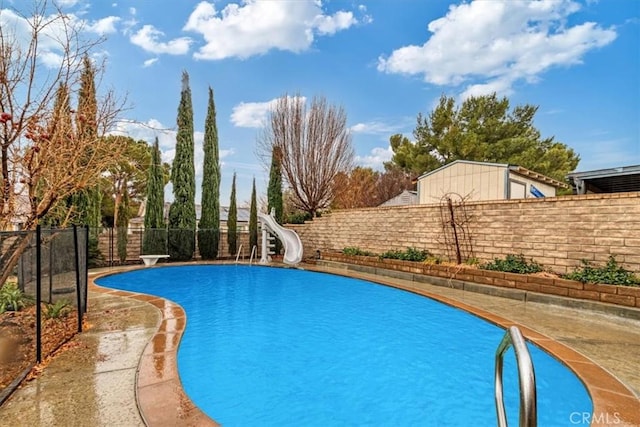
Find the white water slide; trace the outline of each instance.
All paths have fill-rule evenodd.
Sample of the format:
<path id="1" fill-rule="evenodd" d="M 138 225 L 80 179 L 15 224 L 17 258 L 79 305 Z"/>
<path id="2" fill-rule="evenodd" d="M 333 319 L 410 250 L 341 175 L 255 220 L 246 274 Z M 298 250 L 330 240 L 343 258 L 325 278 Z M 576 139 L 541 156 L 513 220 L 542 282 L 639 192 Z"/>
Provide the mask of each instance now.
<path id="1" fill-rule="evenodd" d="M 273 234 L 275 234 L 282 243 L 284 247 L 283 263 L 294 265 L 301 262 L 303 254 L 303 249 L 301 241 L 298 235 L 295 231 L 282 227 L 275 219 L 272 214 L 269 215 L 259 214 L 259 218 L 262 224 L 263 229 L 265 228 Z M 263 251 L 261 262 L 266 263 L 267 261 L 267 249 L 264 240 L 262 253 Z"/>

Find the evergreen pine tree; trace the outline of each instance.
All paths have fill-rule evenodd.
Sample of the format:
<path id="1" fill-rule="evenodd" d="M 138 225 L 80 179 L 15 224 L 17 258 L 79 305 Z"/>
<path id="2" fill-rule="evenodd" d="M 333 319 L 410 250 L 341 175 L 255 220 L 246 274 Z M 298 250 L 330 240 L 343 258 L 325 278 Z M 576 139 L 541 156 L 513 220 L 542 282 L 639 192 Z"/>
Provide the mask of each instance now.
<path id="1" fill-rule="evenodd" d="M 195 197 L 194 135 L 193 112 L 188 72 L 184 71 L 182 77 L 181 99 L 178 110 L 177 123 L 176 149 L 171 172 L 171 180 L 173 184 L 173 193 L 174 199 L 169 211 L 168 251 L 172 260 L 180 261 L 189 260 L 193 257 L 195 249 L 195 234 L 196 222 Z"/>
<path id="2" fill-rule="evenodd" d="M 252 252 L 255 245 L 256 248 L 258 244 L 258 229 L 257 222 L 258 224 L 257 205 L 255 178 L 254 177 L 251 198 L 250 210 L 249 231 L 249 245 Z"/>
<path id="3" fill-rule="evenodd" d="M 273 209 L 275 213 L 275 218 L 278 223 L 282 224 L 283 220 L 283 202 L 282 179 L 282 172 L 281 167 L 280 152 L 278 147 L 274 144 L 272 151 L 272 155 L 269 181 L 267 199 L 268 197 L 268 213 L 270 214 Z M 280 254 L 282 246 L 281 242 L 276 239 L 274 250 L 276 254 Z"/>
<path id="4" fill-rule="evenodd" d="M 219 226 L 220 222 L 220 205 L 219 201 L 221 173 L 220 174 L 218 139 L 216 120 L 216 114 L 214 101 L 213 90 L 209 87 L 209 95 L 207 117 L 206 116 L 203 147 L 204 155 L 202 189 L 202 204 L 201 217 L 198 229 L 198 247 L 202 259 L 216 259 L 218 255 L 219 242 L 220 236 Z"/>
<path id="5" fill-rule="evenodd" d="M 234 173 L 233 177 L 229 208 L 227 222 L 227 233 L 228 247 L 230 255 L 236 254 L 237 250 L 237 216 L 236 193 L 236 174 Z"/>
<path id="6" fill-rule="evenodd" d="M 158 138 L 156 136 L 152 151 L 151 163 L 148 174 L 144 223 L 143 254 L 166 254 L 167 250 L 166 243 L 166 227 L 163 216 L 164 212 L 164 175 Z"/>

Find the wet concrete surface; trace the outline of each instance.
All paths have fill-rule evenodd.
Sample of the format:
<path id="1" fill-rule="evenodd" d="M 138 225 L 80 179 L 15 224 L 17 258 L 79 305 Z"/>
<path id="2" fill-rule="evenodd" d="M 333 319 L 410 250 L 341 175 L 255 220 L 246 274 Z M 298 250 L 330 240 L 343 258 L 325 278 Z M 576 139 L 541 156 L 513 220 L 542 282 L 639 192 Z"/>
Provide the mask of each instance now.
<path id="1" fill-rule="evenodd" d="M 159 324 L 160 314 L 157 308 L 145 302 L 125 298 L 121 296 L 90 292 L 89 297 L 88 328 L 72 340 L 68 348 L 48 363 L 42 374 L 35 379 L 22 385 L 0 409 L 0 424 L 17 426 L 144 426 L 136 404 L 135 386 L 137 369 L 143 350 L 156 331 Z"/>
<path id="2" fill-rule="evenodd" d="M 16 426 L 131 426 L 154 425 L 212 425 L 211 420 L 201 414 L 183 393 L 175 365 L 179 336 L 185 324 L 185 316 L 180 307 L 159 298 L 139 294 L 133 295 L 117 291 L 105 293 L 93 290 L 89 296 L 88 330 L 73 340 L 74 345 L 51 361 L 39 377 L 23 385 L 0 409 L 0 424 Z M 590 390 L 603 404 L 599 407 L 603 413 L 614 413 L 625 406 L 631 408 L 631 416 L 624 425 L 640 425 L 640 417 L 633 416 L 640 392 L 640 321 L 590 311 L 511 299 L 399 279 L 385 278 L 388 283 L 450 299 L 453 305 L 473 307 L 483 311 L 486 319 L 507 319 L 530 328 L 528 334 L 540 343 L 548 342 L 550 338 L 573 349 L 565 354 L 569 363 L 581 368 L 592 384 Z M 338 273 L 375 281 L 379 276 L 326 266 L 308 268 L 331 273 Z M 613 377 L 621 381 L 633 394 L 629 395 Z M 613 376 L 603 379 L 602 368 Z M 536 333 L 545 334 L 536 338 Z"/>

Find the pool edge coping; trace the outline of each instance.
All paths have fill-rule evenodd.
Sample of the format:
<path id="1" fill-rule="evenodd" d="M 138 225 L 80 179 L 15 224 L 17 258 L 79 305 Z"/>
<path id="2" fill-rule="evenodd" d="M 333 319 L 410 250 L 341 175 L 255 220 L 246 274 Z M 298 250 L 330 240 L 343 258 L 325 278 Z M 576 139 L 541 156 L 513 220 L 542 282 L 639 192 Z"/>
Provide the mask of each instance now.
<path id="1" fill-rule="evenodd" d="M 123 291 L 97 285 L 94 280 L 109 275 L 146 268 L 156 268 L 164 266 L 207 265 L 223 265 L 229 263 L 174 264 L 170 265 L 163 264 L 153 267 L 137 266 L 94 274 L 88 281 L 92 291 L 143 301 L 155 306 L 161 314 L 156 333 L 149 341 L 141 355 L 136 373 L 136 405 L 145 424 L 151 426 L 166 424 L 167 420 L 159 417 L 155 414 L 166 414 L 168 408 L 174 407 L 177 412 L 172 417 L 177 421 L 181 421 L 190 426 L 196 420 L 203 425 L 219 426 L 218 423 L 198 408 L 187 395 L 182 386 L 177 367 L 177 352 L 182 335 L 186 326 L 186 314 L 181 306 L 172 301 L 153 295 Z M 414 286 L 406 285 L 383 276 L 376 275 L 372 277 L 353 270 L 337 270 L 327 267 L 305 264 L 302 270 L 331 274 L 365 280 L 382 285 L 404 290 L 432 299 L 449 306 L 463 310 L 490 323 L 506 329 L 511 326 L 519 327 L 525 338 L 557 359 L 573 372 L 584 385 L 592 401 L 592 426 L 609 425 L 612 419 L 619 425 L 640 426 L 640 400 L 630 388 L 604 368 L 572 348 L 524 324 L 515 322 L 475 306 Z M 165 379 L 154 384 L 139 385 L 139 372 L 145 368 L 145 359 L 155 358 L 172 358 L 171 369 Z M 153 352 L 153 343 L 159 336 L 168 334 L 160 330 L 171 321 L 175 321 L 177 328 L 173 331 L 178 337 L 171 349 L 158 353 Z M 167 394 L 158 400 L 155 394 L 163 391 Z M 183 314 L 175 316 L 175 307 Z M 270 267 L 289 267 L 271 264 Z M 174 314 L 167 317 L 167 309 Z M 178 319 L 184 319 L 181 323 Z"/>
<path id="2" fill-rule="evenodd" d="M 189 397 L 184 390 L 180 378 L 177 366 L 177 353 L 186 325 L 186 313 L 180 305 L 170 300 L 155 295 L 125 291 L 102 286 L 95 283 L 96 279 L 116 274 L 150 268 L 166 266 L 166 263 L 151 267 L 135 265 L 98 273 L 89 278 L 89 290 L 103 294 L 131 299 L 154 306 L 158 311 L 160 316 L 156 327 L 156 331 L 147 343 L 139 359 L 135 375 L 135 389 L 136 407 L 145 426 L 158 426 L 167 425 L 167 415 L 173 419 L 175 426 L 186 425 L 210 426 L 216 427 L 221 425 L 201 410 Z M 141 383 L 141 372 L 149 369 L 148 364 L 150 358 L 154 362 L 162 360 L 163 365 L 170 361 L 164 377 L 160 380 Z M 170 347 L 158 352 L 154 350 L 154 342 L 160 338 L 170 334 L 174 336 Z M 170 331 L 169 323 L 175 323 Z M 156 395 L 161 394 L 161 399 Z"/>

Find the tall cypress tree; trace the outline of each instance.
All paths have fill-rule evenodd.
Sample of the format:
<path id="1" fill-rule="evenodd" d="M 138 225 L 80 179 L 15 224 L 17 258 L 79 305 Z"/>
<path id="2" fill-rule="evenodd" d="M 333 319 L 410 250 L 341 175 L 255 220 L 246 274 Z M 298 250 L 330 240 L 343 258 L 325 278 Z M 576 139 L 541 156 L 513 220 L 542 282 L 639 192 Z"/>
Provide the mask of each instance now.
<path id="1" fill-rule="evenodd" d="M 86 54 L 83 58 L 83 69 L 80 76 L 80 88 L 78 98 L 78 104 L 76 120 L 76 126 L 78 137 L 87 140 L 95 139 L 97 135 L 97 105 L 95 83 L 95 70 L 89 57 Z"/>
<path id="2" fill-rule="evenodd" d="M 66 144 L 70 137 L 75 137 L 73 134 L 73 121 L 71 115 L 71 107 L 69 103 L 69 86 L 61 82 L 56 91 L 56 96 L 53 102 L 53 115 L 47 129 L 50 138 L 58 144 Z M 55 203 L 44 218 L 41 221 L 42 224 L 58 226 L 62 225 L 68 217 L 69 209 L 74 209 L 72 202 L 72 197 L 65 200 L 60 200 Z M 44 181 L 38 184 L 38 190 L 47 184 Z"/>
<path id="3" fill-rule="evenodd" d="M 270 215 L 272 208 L 275 212 L 275 218 L 278 223 L 282 224 L 283 220 L 283 202 L 282 179 L 282 175 L 280 153 L 280 149 L 274 145 L 272 149 L 272 155 L 269 181 L 267 199 L 268 197 L 268 212 Z M 276 238 L 275 247 L 275 253 L 280 254 L 282 246 L 281 242 Z"/>
<path id="4" fill-rule="evenodd" d="M 158 139 L 156 136 L 152 150 L 151 163 L 148 174 L 144 223 L 143 254 L 165 254 L 167 251 L 166 238 L 166 226 L 164 222 L 164 173 Z"/>
<path id="5" fill-rule="evenodd" d="M 257 224 L 258 220 L 257 211 L 257 203 L 256 190 L 255 179 L 254 177 L 251 198 L 250 210 L 249 233 L 249 244 L 251 252 L 254 247 L 258 245 L 258 229 Z"/>
<path id="6" fill-rule="evenodd" d="M 234 173 L 233 177 L 229 208 L 227 222 L 227 233 L 228 247 L 230 255 L 236 254 L 237 250 L 237 216 L 236 193 L 236 174 Z"/>
<path id="7" fill-rule="evenodd" d="M 128 189 L 125 187 L 123 190 L 121 205 L 121 210 L 117 218 L 117 223 L 115 224 L 117 228 L 117 252 L 120 262 L 123 263 L 126 261 L 127 257 L 128 231 L 128 225 L 130 217 Z"/>
<path id="8" fill-rule="evenodd" d="M 97 139 L 97 104 L 95 82 L 95 68 L 89 56 L 85 55 L 82 60 L 83 68 L 80 77 L 80 85 L 78 97 L 78 104 L 75 118 L 77 137 L 86 141 L 91 141 Z M 102 193 L 98 183 L 73 195 L 71 200 L 77 214 L 75 223 L 90 226 L 89 241 L 89 266 L 97 266 L 103 258 L 98 247 L 98 237 L 102 223 Z M 93 155 L 91 152 L 87 152 L 87 156 Z"/>
<path id="9" fill-rule="evenodd" d="M 182 77 L 181 97 L 177 117 L 177 131 L 175 155 L 171 171 L 171 180 L 173 184 L 173 193 L 174 199 L 169 211 L 168 253 L 173 260 L 190 260 L 193 256 L 195 249 L 195 230 L 196 226 L 195 193 L 194 139 L 193 111 L 188 72 L 184 71 Z"/>
<path id="10" fill-rule="evenodd" d="M 198 229 L 198 247 L 202 259 L 215 259 L 218 255 L 218 251 L 220 235 L 219 229 L 220 219 L 220 205 L 219 200 L 221 175 L 219 161 L 218 137 L 216 121 L 216 113 L 213 92 L 209 87 L 208 109 L 205 124 L 204 140 L 203 145 L 204 155 L 202 189 L 202 206 L 201 217 Z"/>

